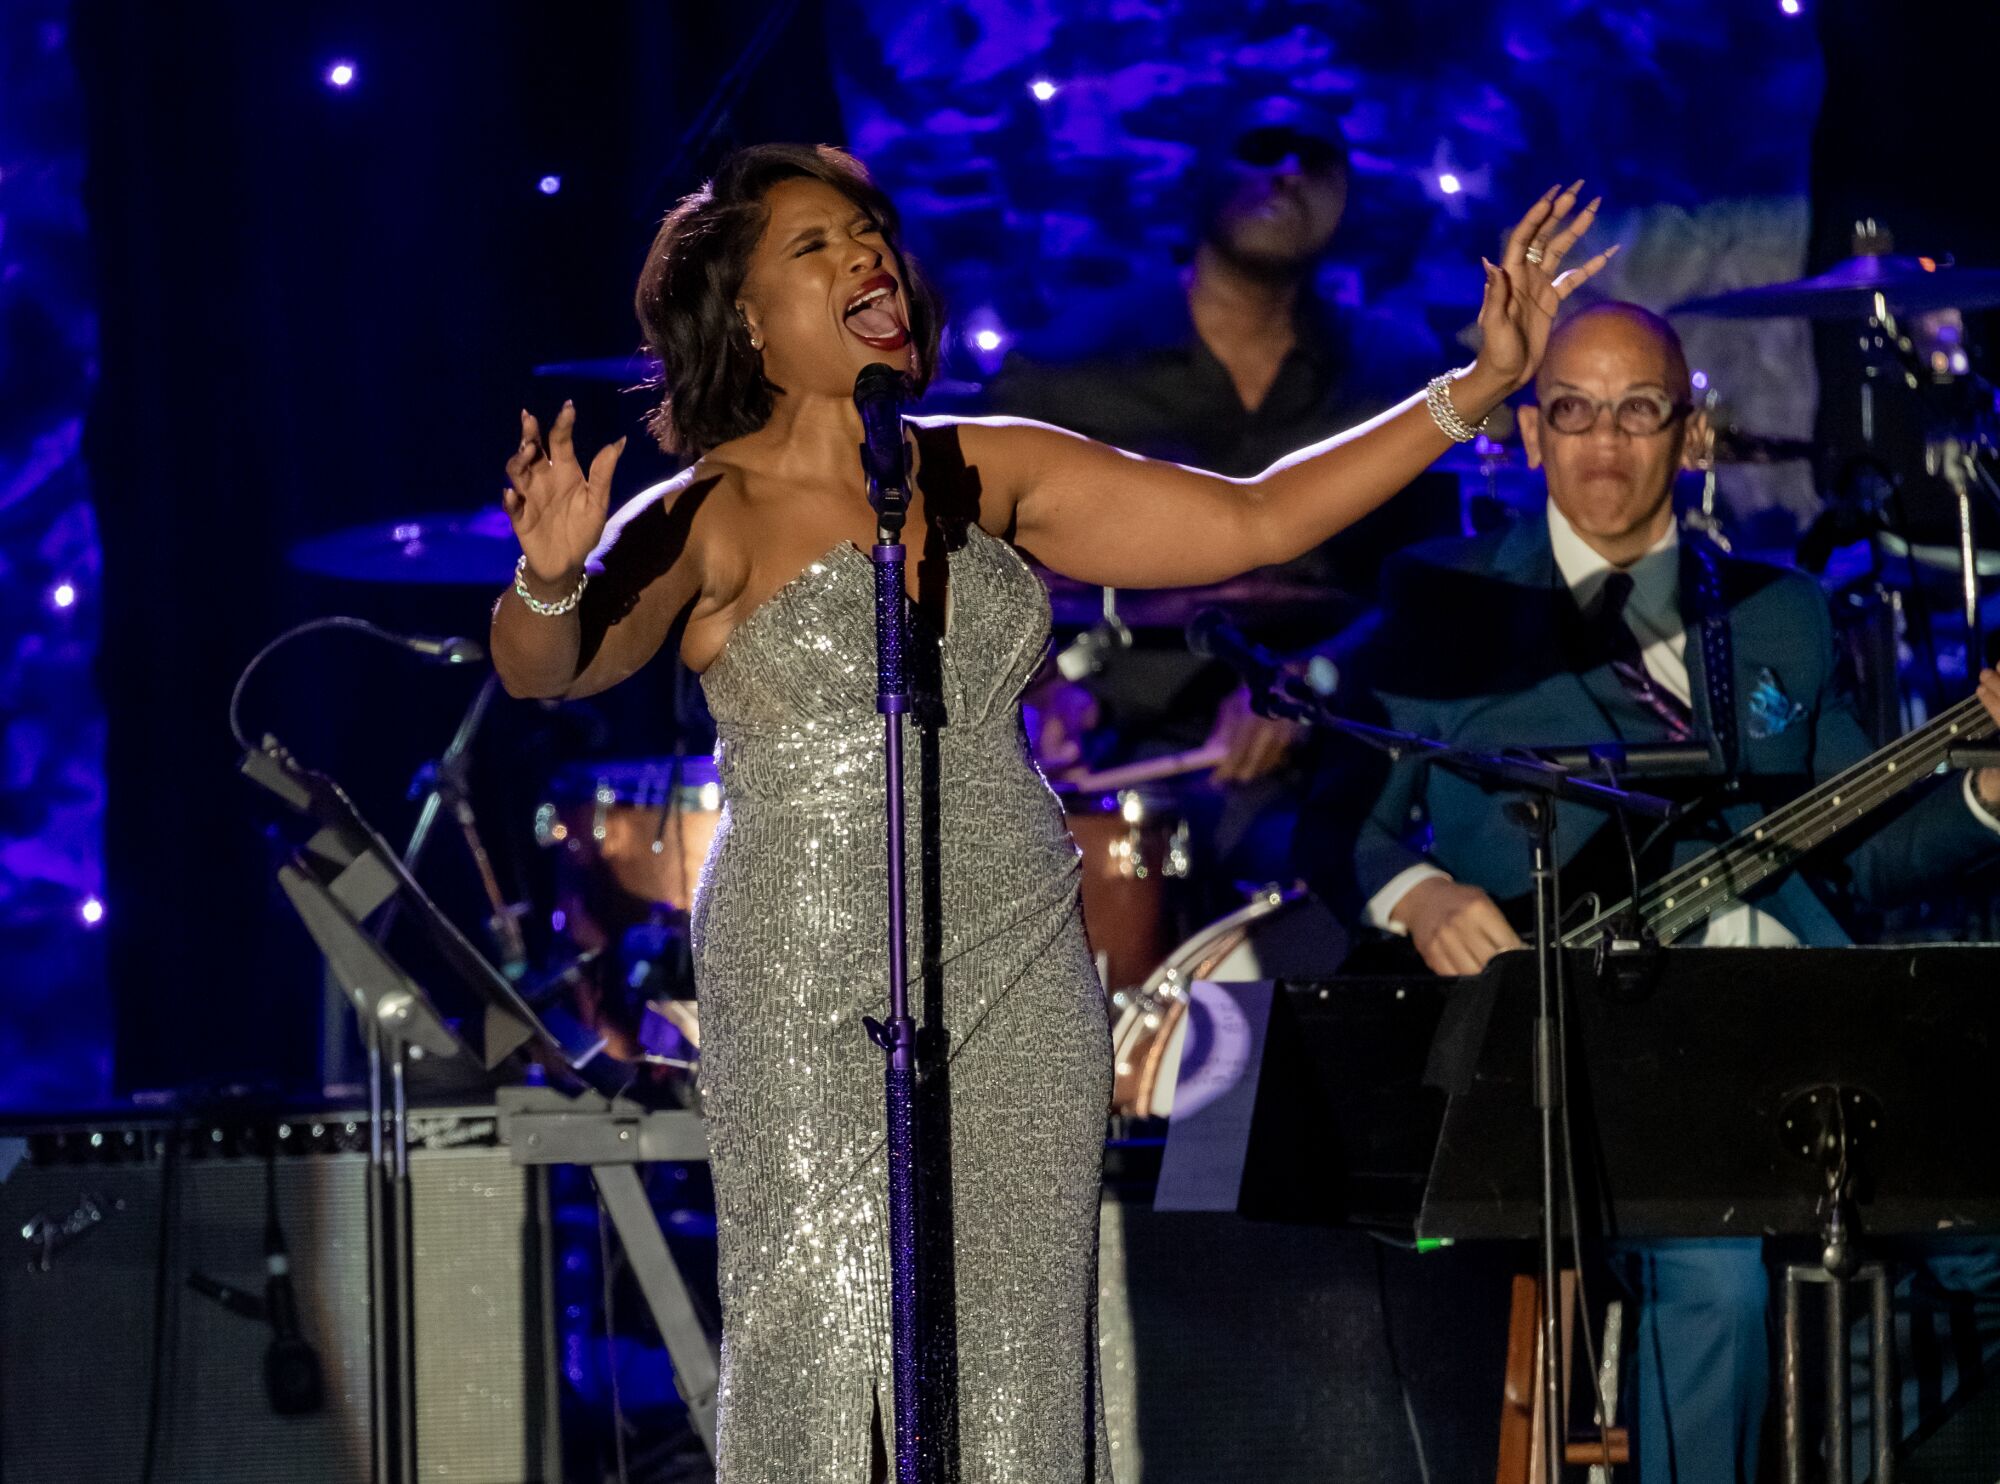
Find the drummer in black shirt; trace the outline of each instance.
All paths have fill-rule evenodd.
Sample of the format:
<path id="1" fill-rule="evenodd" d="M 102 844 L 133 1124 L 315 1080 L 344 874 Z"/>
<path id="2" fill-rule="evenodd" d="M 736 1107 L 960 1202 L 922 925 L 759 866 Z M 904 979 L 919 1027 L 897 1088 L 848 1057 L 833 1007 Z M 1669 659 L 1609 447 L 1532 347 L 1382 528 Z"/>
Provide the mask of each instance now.
<path id="1" fill-rule="evenodd" d="M 1184 276 L 1185 313 L 1091 361 L 1051 367 L 1011 356 L 991 388 L 993 410 L 1047 421 L 1124 448 L 1237 477 L 1255 474 L 1281 458 L 1391 405 L 1445 364 L 1428 331 L 1370 312 L 1338 309 L 1314 292 L 1314 280 L 1346 211 L 1350 181 L 1349 155 L 1336 118 L 1294 98 L 1266 98 L 1243 115 L 1228 156 L 1205 166 L 1203 228 Z M 1103 767 L 1220 742 L 1228 748 L 1206 806 L 1211 861 L 1224 881 L 1266 882 L 1286 877 L 1291 829 L 1302 782 L 1293 765 L 1299 739 L 1292 724 L 1256 717 L 1228 671 L 1188 655 L 1178 632 L 1141 633 L 1132 649 L 1111 652 L 1100 671 L 1079 684 L 1050 680 L 1029 697 L 1038 755 L 1051 772 L 1081 764 Z M 1320 640 L 1354 609 L 1334 595 L 1366 600 L 1382 556 L 1416 539 L 1457 530 L 1457 485 L 1450 476 L 1428 475 L 1420 498 L 1414 489 L 1317 551 L 1268 573 L 1281 582 L 1325 586 L 1331 600 L 1306 623 L 1266 629 L 1259 637 L 1292 647 Z"/>

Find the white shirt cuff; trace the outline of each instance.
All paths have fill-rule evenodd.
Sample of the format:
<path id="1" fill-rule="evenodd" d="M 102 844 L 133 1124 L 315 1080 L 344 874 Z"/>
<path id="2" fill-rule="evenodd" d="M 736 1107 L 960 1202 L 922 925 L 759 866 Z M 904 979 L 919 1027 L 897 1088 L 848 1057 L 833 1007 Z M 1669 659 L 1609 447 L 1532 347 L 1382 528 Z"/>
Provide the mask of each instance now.
<path id="1" fill-rule="evenodd" d="M 1450 879 L 1449 873 L 1428 862 L 1420 862 L 1404 869 L 1368 900 L 1365 910 L 1366 920 L 1377 929 L 1404 936 L 1408 931 L 1402 923 L 1391 921 L 1389 914 L 1411 888 L 1425 880 L 1433 878 Z"/>
<path id="2" fill-rule="evenodd" d="M 1963 791 L 1966 802 L 1975 820 L 1991 831 L 2000 833 L 2000 817 L 1980 797 L 1974 782 L 1979 770 L 1967 770 L 1964 775 Z"/>

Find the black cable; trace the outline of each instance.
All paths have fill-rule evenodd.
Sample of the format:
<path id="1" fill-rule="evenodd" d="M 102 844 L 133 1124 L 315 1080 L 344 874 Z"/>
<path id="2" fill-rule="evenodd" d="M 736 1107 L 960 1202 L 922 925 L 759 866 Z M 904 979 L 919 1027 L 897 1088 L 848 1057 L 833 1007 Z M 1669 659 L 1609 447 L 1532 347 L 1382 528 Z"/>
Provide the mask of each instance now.
<path id="1" fill-rule="evenodd" d="M 1645 935 L 1645 925 L 1640 906 L 1642 889 L 1638 850 L 1635 843 L 1628 812 L 1622 807 L 1613 810 L 1626 853 L 1631 887 L 1630 901 L 1631 907 L 1630 915 L 1634 926 L 1633 939 L 1639 939 Z M 1608 783 L 1615 787 L 1622 786 L 1616 762 L 1607 756 L 1603 765 Z"/>
<path id="2" fill-rule="evenodd" d="M 1599 1388 L 1601 1372 L 1585 1273 L 1585 1259 L 1576 1182 L 1576 1159 L 1571 1118 L 1572 1095 L 1567 1052 L 1568 1020 L 1568 976 L 1563 971 L 1563 954 L 1559 943 L 1553 953 L 1557 979 L 1554 986 L 1556 1079 L 1562 1153 L 1581 1333 L 1589 1371 L 1593 1414 L 1607 1466 L 1610 1458 L 1609 1428 Z M 1561 921 L 1561 890 L 1560 869 L 1550 869 L 1551 920 Z M 1567 1427 L 1558 1429 L 1558 1419 L 1551 1418 L 1547 1434 L 1552 1454 L 1559 1459 L 1566 1439 Z M 1546 1356 L 1547 1365 L 1560 1366 L 1561 1356 Z M 1559 1302 L 1559 1294 L 1549 1296 L 1549 1303 Z M 1618 811 L 1622 822 L 1625 811 Z"/>
<path id="3" fill-rule="evenodd" d="M 180 1125 L 178 1119 L 169 1122 L 163 1151 L 159 1215 L 156 1241 L 151 1365 L 148 1388 L 147 1421 L 140 1484 L 153 1484 L 164 1411 L 163 1397 L 169 1361 L 170 1295 L 173 1287 L 168 1280 L 173 1232 L 176 1224 L 179 1179 Z"/>
<path id="4" fill-rule="evenodd" d="M 228 709 L 229 723 L 234 740 L 246 753 L 252 747 L 240 724 L 240 703 L 251 676 L 271 654 L 295 638 L 313 632 L 336 629 L 359 632 L 400 648 L 431 654 L 453 665 L 483 657 L 483 651 L 463 640 L 427 641 L 420 636 L 398 635 L 366 620 L 343 615 L 332 615 L 305 621 L 279 634 L 259 650 L 244 667 L 233 686 Z"/>
<path id="5" fill-rule="evenodd" d="M 1378 1305 L 1386 1354 L 1401 1398 L 1422 1484 L 1431 1484 L 1431 1476 L 1420 1428 L 1406 1376 L 1402 1370 L 1391 1318 L 1383 1247 L 1391 1245 L 1414 1251 L 1414 1244 L 1395 1241 L 1378 1233 L 1371 1233 L 1375 1240 L 1371 1248 L 1374 1259 Z"/>

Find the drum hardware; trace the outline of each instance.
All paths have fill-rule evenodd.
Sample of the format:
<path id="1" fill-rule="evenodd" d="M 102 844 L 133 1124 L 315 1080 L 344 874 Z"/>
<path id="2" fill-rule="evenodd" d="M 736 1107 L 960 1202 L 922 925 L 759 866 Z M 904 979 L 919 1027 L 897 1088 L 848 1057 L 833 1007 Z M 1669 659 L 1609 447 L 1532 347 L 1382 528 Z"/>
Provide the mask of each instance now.
<path id="1" fill-rule="evenodd" d="M 663 758 L 580 763 L 554 773 L 533 818 L 536 843 L 556 852 L 556 888 L 551 920 L 556 930 L 589 964 L 588 972 L 570 980 L 583 1013 L 606 1035 L 612 1053 L 624 1060 L 658 1060 L 646 1055 L 645 1005 L 656 998 L 692 999 L 693 985 L 687 921 L 703 862 L 721 820 L 721 786 L 711 756 L 674 754 Z"/>
<path id="2" fill-rule="evenodd" d="M 422 765 L 414 776 L 408 797 L 424 800 L 403 857 L 407 867 L 414 872 L 441 810 L 451 811 L 490 908 L 486 926 L 504 974 L 518 981 L 527 971 L 528 959 L 521 923 L 527 911 L 526 904 L 509 902 L 484 844 L 468 788 L 469 750 L 487 709 L 498 689 L 498 672 L 489 672 L 441 757 Z M 400 901 L 391 900 L 376 928 L 378 942 L 386 940 L 400 909 Z"/>
<path id="3" fill-rule="evenodd" d="M 1994 387 L 1972 372 L 1963 341 L 1963 311 L 2000 307 L 2000 269 L 1958 267 L 1948 260 L 1892 254 L 1893 238 L 1872 218 L 1856 224 L 1855 255 L 1816 276 L 1684 301 L 1669 311 L 1735 318 L 1797 316 L 1862 322 L 1859 341 L 1865 360 L 1859 412 L 1862 443 L 1874 463 L 1876 387 L 1896 381 L 1923 398 L 1926 426 L 1923 475 L 1949 491 L 1952 563 L 1959 576 L 1959 615 L 1965 627 L 1968 675 L 1976 673 L 1984 659 L 1978 583 L 1988 554 L 2000 568 L 2000 553 L 1984 553 L 1978 546 L 1973 493 L 2000 500 L 2000 486 L 1986 465 L 1995 448 Z M 1916 563 L 1936 563 L 1942 552 L 1919 553 L 1925 531 L 1884 518 L 1884 529 Z"/>
<path id="4" fill-rule="evenodd" d="M 1074 682 L 1102 672 L 1109 653 L 1132 648 L 1133 633 L 1118 615 L 1117 590 L 1108 586 L 1102 589 L 1102 616 L 1099 622 L 1084 630 L 1055 656 L 1056 671 L 1066 680 Z"/>
<path id="5" fill-rule="evenodd" d="M 1142 981 L 1172 945 L 1167 883 L 1187 878 L 1192 870 L 1191 826 L 1169 793 L 1129 787 L 1111 791 L 1059 788 L 1067 825 L 1082 857 L 1080 890 L 1085 929 L 1106 990 L 1120 990 Z"/>
<path id="6" fill-rule="evenodd" d="M 1903 313 L 2000 308 L 2000 270 L 1957 266 L 1948 259 L 1862 251 L 1819 274 L 1802 279 L 1734 290 L 1684 301 L 1667 310 L 1669 315 L 1696 314 L 1725 318 L 1770 318 L 1865 319 L 1882 307 Z M 1862 247 L 1887 240 L 1872 223 L 1863 223 Z"/>

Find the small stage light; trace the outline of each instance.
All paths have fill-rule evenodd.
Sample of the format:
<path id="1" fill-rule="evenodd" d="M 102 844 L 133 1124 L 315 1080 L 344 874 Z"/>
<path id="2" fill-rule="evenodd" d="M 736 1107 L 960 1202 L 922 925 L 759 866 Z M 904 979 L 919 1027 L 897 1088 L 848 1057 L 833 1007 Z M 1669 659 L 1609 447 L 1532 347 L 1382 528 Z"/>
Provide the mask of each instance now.
<path id="1" fill-rule="evenodd" d="M 79 909 L 79 914 L 85 925 L 94 927 L 101 922 L 105 914 L 104 904 L 95 895 L 85 898 Z"/>
<path id="2" fill-rule="evenodd" d="M 997 331 L 990 329 L 980 329 L 973 337 L 975 346 L 982 351 L 995 351 L 1001 346 L 1002 337 Z"/>
<path id="3" fill-rule="evenodd" d="M 1037 101 L 1045 103 L 1050 101 L 1056 96 L 1058 89 L 1056 84 L 1045 78 L 1033 80 L 1029 85 L 1029 90 Z"/>
<path id="4" fill-rule="evenodd" d="M 329 65 L 324 75 L 326 83 L 335 89 L 346 89 L 354 83 L 357 77 L 357 69 L 354 63 L 348 60 L 343 59 L 335 61 Z"/>
<path id="5" fill-rule="evenodd" d="M 1780 8 L 1783 13 L 1789 16 L 1796 16 L 1802 13 L 1802 0 L 1780 0 Z"/>
<path id="6" fill-rule="evenodd" d="M 540 193 L 551 196 L 558 193 L 562 186 L 562 179 L 559 175 L 549 174 L 540 178 L 538 185 Z"/>
<path id="7" fill-rule="evenodd" d="M 1463 184 L 1461 180 L 1456 174 L 1447 171 L 1440 174 L 1438 178 L 1438 185 L 1441 192 L 1446 195 L 1455 195 L 1463 189 Z"/>
<path id="8" fill-rule="evenodd" d="M 51 605 L 60 610 L 68 609 L 73 606 L 77 599 L 77 592 L 73 584 L 66 580 L 57 584 L 50 593 Z"/>

